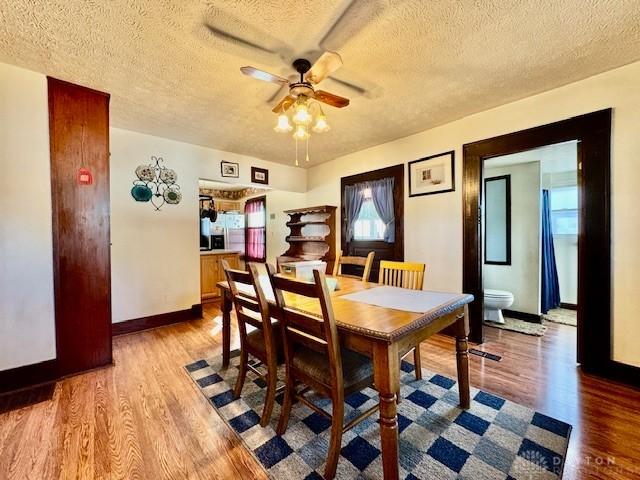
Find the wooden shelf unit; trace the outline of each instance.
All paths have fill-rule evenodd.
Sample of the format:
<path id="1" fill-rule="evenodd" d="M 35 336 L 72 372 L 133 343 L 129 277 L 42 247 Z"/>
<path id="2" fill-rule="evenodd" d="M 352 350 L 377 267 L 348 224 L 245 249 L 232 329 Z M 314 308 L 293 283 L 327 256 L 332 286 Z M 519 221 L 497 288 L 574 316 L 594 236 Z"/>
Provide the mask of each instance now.
<path id="1" fill-rule="evenodd" d="M 332 272 L 336 254 L 335 248 L 336 236 L 336 206 L 323 205 L 283 211 L 290 217 L 286 225 L 290 229 L 290 233 L 286 238 L 290 248 L 277 259 L 279 265 L 283 263 L 308 260 L 321 260 L 327 263 L 327 272 Z"/>

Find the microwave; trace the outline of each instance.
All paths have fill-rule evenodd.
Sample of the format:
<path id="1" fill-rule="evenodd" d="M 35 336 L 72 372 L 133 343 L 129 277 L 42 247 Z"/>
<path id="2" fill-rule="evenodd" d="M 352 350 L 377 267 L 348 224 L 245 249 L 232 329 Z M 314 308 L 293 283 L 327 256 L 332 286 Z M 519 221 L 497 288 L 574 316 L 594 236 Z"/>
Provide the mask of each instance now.
<path id="1" fill-rule="evenodd" d="M 214 235 L 210 235 L 210 248 L 211 250 L 215 250 L 224 249 L 225 247 L 225 239 L 223 234 L 216 234 Z"/>

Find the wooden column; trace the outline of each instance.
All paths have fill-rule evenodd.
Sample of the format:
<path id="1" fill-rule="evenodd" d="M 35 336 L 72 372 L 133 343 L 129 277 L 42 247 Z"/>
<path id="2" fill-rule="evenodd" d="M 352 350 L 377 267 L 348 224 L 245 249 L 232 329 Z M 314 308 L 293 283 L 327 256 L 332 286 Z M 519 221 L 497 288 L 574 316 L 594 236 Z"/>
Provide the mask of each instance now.
<path id="1" fill-rule="evenodd" d="M 110 250 L 109 149 L 109 95 L 48 77 L 53 228 L 53 249 L 57 360 L 60 375 L 66 375 L 112 363 L 111 322 Z"/>

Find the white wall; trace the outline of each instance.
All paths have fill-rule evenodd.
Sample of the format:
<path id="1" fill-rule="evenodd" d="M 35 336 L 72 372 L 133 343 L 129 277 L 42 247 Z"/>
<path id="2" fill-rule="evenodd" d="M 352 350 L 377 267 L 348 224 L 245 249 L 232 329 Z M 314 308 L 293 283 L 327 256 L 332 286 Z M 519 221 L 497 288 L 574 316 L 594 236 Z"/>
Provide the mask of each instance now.
<path id="1" fill-rule="evenodd" d="M 221 180 L 220 160 L 240 163 L 240 175 L 238 179 L 223 178 L 228 183 L 250 184 L 250 166 L 269 168 L 270 186 L 277 190 L 268 194 L 267 213 L 287 208 L 290 201 L 299 206 L 304 204 L 306 185 L 306 172 L 301 169 L 258 159 L 115 128 L 111 128 L 111 187 L 112 293 L 113 321 L 117 322 L 162 313 L 186 309 L 200 302 L 200 265 L 199 260 L 198 179 Z M 166 205 L 158 212 L 150 204 L 135 202 L 130 193 L 137 165 L 149 162 L 152 155 L 164 158 L 166 165 L 176 171 L 183 198 L 179 205 Z M 269 236 L 281 236 L 281 224 L 268 221 Z M 268 257 L 279 249 L 277 240 L 268 240 Z"/>
<path id="2" fill-rule="evenodd" d="M 540 314 L 540 199 L 540 162 L 532 162 L 500 167 L 491 168 L 491 159 L 485 163 L 484 177 L 489 178 L 504 175 L 510 175 L 511 195 L 511 265 L 483 265 L 483 288 L 511 291 L 515 298 L 510 310 L 538 315 Z"/>
<path id="3" fill-rule="evenodd" d="M 554 249 L 558 274 L 560 297 L 562 303 L 577 304 L 578 264 L 578 256 L 577 235 L 554 235 Z"/>
<path id="4" fill-rule="evenodd" d="M 45 76 L 30 71 L 0 63 L 0 371 L 56 358 L 53 290 L 50 169 L 47 85 Z"/>
<path id="5" fill-rule="evenodd" d="M 286 226 L 289 216 L 283 212 L 284 210 L 300 208 L 306 205 L 306 194 L 302 193 L 273 190 L 267 193 L 267 201 L 266 205 L 267 213 L 267 261 L 275 266 L 277 257 L 287 251 L 290 245 L 284 240 L 290 233 L 290 229 Z M 274 218 L 270 217 L 274 214 Z"/>
<path id="6" fill-rule="evenodd" d="M 405 259 L 426 262 L 429 266 L 425 283 L 425 288 L 460 291 L 462 284 L 462 216 L 461 149 L 463 144 L 544 124 L 614 106 L 612 149 L 612 196 L 613 246 L 612 251 L 613 317 L 613 355 L 615 360 L 640 366 L 640 321 L 640 301 L 637 294 L 640 275 L 640 215 L 637 205 L 640 170 L 637 166 L 637 158 L 640 147 L 638 128 L 640 121 L 640 61 L 632 64 L 556 89 L 486 111 L 401 139 L 347 155 L 310 169 L 308 176 L 309 188 L 307 199 L 309 204 L 340 204 L 340 177 L 400 163 L 454 149 L 456 153 L 456 192 L 412 198 L 405 197 Z"/>

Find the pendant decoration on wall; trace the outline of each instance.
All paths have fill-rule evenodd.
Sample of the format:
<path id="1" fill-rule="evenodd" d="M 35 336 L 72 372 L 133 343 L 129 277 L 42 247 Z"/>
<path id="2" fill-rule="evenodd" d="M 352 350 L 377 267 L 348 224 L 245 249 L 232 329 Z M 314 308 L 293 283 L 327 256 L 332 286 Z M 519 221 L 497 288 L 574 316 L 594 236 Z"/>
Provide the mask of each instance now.
<path id="1" fill-rule="evenodd" d="M 147 165 L 141 165 L 136 168 L 135 172 L 138 179 L 133 182 L 134 185 L 131 191 L 131 195 L 136 201 L 143 202 L 151 202 L 157 212 L 165 203 L 174 205 L 180 203 L 182 196 L 179 185 L 176 184 L 177 179 L 177 175 L 175 171 L 164 166 L 164 161 L 162 157 L 151 156 L 152 163 Z"/>

